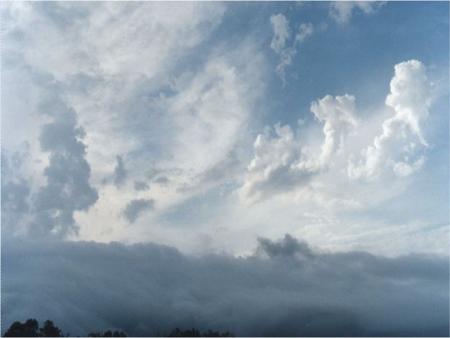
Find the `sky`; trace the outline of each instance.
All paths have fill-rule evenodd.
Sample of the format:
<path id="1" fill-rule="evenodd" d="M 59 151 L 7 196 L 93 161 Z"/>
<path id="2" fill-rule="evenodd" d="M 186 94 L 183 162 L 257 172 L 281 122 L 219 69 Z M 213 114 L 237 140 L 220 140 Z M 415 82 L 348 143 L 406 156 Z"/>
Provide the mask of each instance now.
<path id="1" fill-rule="evenodd" d="M 449 226 L 449 4 L 445 2 L 1 2 L 1 148 L 2 330 L 14 320 L 53 318 L 64 329 L 76 334 L 103 328 L 120 328 L 132 334 L 163 333 L 177 325 L 229 330 L 241 335 L 448 335 L 449 293 L 448 260 Z"/>

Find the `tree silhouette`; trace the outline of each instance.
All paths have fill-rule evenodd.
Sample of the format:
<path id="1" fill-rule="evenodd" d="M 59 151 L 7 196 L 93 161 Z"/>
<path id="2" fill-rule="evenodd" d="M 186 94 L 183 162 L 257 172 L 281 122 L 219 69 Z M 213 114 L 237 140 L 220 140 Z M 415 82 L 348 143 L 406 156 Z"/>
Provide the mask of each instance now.
<path id="1" fill-rule="evenodd" d="M 175 329 L 170 332 L 169 337 L 231 337 L 235 336 L 231 333 L 227 331 L 221 333 L 221 332 L 209 330 L 205 332 L 201 333 L 198 329 L 193 328 L 189 330 L 181 330 L 178 328 Z"/>
<path id="2" fill-rule="evenodd" d="M 54 326 L 53 322 L 49 320 L 46 320 L 44 323 L 44 327 L 40 328 L 39 332 L 41 337 L 60 337 L 62 336 L 62 332 L 61 331 L 58 327 Z"/>
<path id="3" fill-rule="evenodd" d="M 125 333 L 122 331 L 112 331 L 108 330 L 102 333 L 100 332 L 92 332 L 88 334 L 88 337 L 127 337 L 126 333 Z"/>
<path id="4" fill-rule="evenodd" d="M 39 327 L 39 322 L 35 319 L 29 319 L 22 323 L 17 321 L 12 324 L 4 334 L 4 337 L 62 337 L 64 336 L 61 330 L 55 326 L 53 322 L 49 320 L 45 320 L 43 327 Z M 204 332 L 194 328 L 186 330 L 181 330 L 177 328 L 170 332 L 169 337 L 234 337 L 234 335 L 228 331 L 222 332 L 209 330 Z M 127 337 L 127 335 L 124 331 L 110 330 L 102 332 L 92 332 L 88 334 L 88 337 Z"/>
<path id="5" fill-rule="evenodd" d="M 38 321 L 35 319 L 29 319 L 22 323 L 18 321 L 17 321 L 12 324 L 9 329 L 5 332 L 4 336 L 7 337 L 38 337 L 39 335 L 39 330 L 38 332 L 39 326 Z"/>

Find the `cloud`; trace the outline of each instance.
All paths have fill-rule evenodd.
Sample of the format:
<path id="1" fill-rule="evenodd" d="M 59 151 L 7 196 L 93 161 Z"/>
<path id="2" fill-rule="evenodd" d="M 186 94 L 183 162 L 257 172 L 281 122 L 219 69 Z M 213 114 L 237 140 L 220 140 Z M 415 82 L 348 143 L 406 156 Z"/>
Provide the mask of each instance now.
<path id="1" fill-rule="evenodd" d="M 363 134 L 376 128 L 375 124 L 363 120 L 358 116 L 355 97 L 349 94 L 333 97 L 328 95 L 311 103 L 310 109 L 317 121 L 324 125 L 322 130 L 324 137 L 320 151 L 315 150 L 314 138 L 310 137 L 300 141 L 300 131 L 293 131 L 290 126 L 275 125 L 275 135 L 271 135 L 271 130 L 267 129 L 256 138 L 254 145 L 254 156 L 247 168 L 247 174 L 240 192 L 242 197 L 250 201 L 258 201 L 282 193 L 286 193 L 305 187 L 312 188 L 313 178 L 316 183 L 314 189 L 321 189 L 326 181 L 325 173 L 331 170 L 336 182 L 341 172 L 348 174 L 339 181 L 344 184 L 346 179 L 375 179 L 382 175 L 391 173 L 398 177 L 408 176 L 419 170 L 426 161 L 425 153 L 429 145 L 424 136 L 423 127 L 434 99 L 434 85 L 428 78 L 425 65 L 417 60 L 408 60 L 395 65 L 395 73 L 390 83 L 390 91 L 384 103 L 394 115 L 382 121 L 382 133 L 371 139 Z M 355 152 L 360 152 L 361 156 L 355 156 Z M 300 125 L 299 130 L 305 126 Z"/>
<path id="2" fill-rule="evenodd" d="M 303 42 L 314 33 L 314 27 L 312 23 L 308 22 L 309 23 L 304 23 L 300 24 L 299 29 L 296 35 L 295 40 L 301 43 Z"/>
<path id="3" fill-rule="evenodd" d="M 258 247 L 257 252 L 260 254 L 266 254 L 269 258 L 286 257 L 295 257 L 298 259 L 303 257 L 303 256 L 309 259 L 315 256 L 313 252 L 306 242 L 301 242 L 296 239 L 287 233 L 284 238 L 277 242 L 270 240 L 266 238 L 258 238 Z"/>
<path id="4" fill-rule="evenodd" d="M 274 125 L 275 134 L 272 138 L 271 129 L 266 129 L 264 133 L 258 135 L 254 143 L 254 157 L 248 167 L 247 176 L 241 190 L 241 196 L 251 201 L 257 201 L 278 193 L 291 191 L 308 184 L 314 176 L 327 169 L 334 154 L 339 151 L 343 143 L 345 135 L 357 124 L 355 114 L 355 97 L 348 95 L 332 97 L 328 95 L 323 98 L 311 104 L 311 111 L 319 122 L 323 124 L 323 132 L 324 138 L 320 155 L 313 155 L 306 146 L 302 146 L 298 137 L 294 133 L 290 126 L 282 126 L 278 124 Z"/>
<path id="5" fill-rule="evenodd" d="M 168 92 L 173 92 L 170 88 L 171 82 L 189 67 L 183 64 L 195 48 L 199 48 L 198 58 L 192 62 L 201 64 L 211 48 L 201 45 L 221 22 L 226 7 L 219 3 L 186 3 L 179 6 L 172 4 L 132 3 L 79 3 L 75 4 L 65 3 L 46 4 L 42 3 L 4 5 L 4 50 L 7 57 L 27 65 L 29 71 L 43 73 L 60 81 L 61 88 L 70 104 L 77 111 L 79 120 L 86 132 L 87 155 L 93 167 L 93 180 L 100 180 L 104 177 L 117 153 L 139 152 L 141 146 L 152 150 L 152 155 L 160 151 L 152 141 L 159 138 L 158 130 L 165 134 L 165 119 L 157 113 L 151 114 L 150 100 Z M 26 88 L 26 93 L 30 96 L 34 88 Z M 157 127 L 151 128 L 149 121 Z"/>
<path id="6" fill-rule="evenodd" d="M 272 130 L 268 128 L 263 133 L 258 135 L 254 143 L 254 157 L 248 166 L 248 173 L 244 184 L 241 189 L 241 196 L 251 201 L 257 201 L 280 192 L 290 191 L 307 182 L 320 170 L 317 163 L 314 159 L 310 159 L 302 149 L 292 130 L 289 126 L 282 126 L 278 124 L 274 126 L 275 135 L 272 136 Z"/>
<path id="7" fill-rule="evenodd" d="M 290 32 L 289 23 L 288 19 L 282 14 L 271 15 L 270 20 L 274 34 L 271 43 L 271 47 L 276 53 L 280 54 L 284 50 L 286 43 L 290 36 Z"/>
<path id="8" fill-rule="evenodd" d="M 324 124 L 323 131 L 325 139 L 322 148 L 320 160 L 322 164 L 327 164 L 334 152 L 339 151 L 343 144 L 345 135 L 353 128 L 357 126 L 355 103 L 355 97 L 347 94 L 346 95 L 333 97 L 328 95 L 321 99 L 312 103 L 310 109 L 318 121 Z"/>
<path id="9" fill-rule="evenodd" d="M 79 211 L 86 211 L 98 200 L 97 190 L 89 184 L 90 167 L 85 158 L 86 153 L 85 146 L 82 141 L 85 134 L 83 129 L 77 125 L 77 114 L 62 98 L 54 84 L 50 82 L 47 95 L 43 98 L 39 109 L 41 114 L 45 116 L 50 120 L 41 127 L 40 142 L 41 149 L 49 154 L 49 162 L 43 173 L 47 181 L 36 193 L 33 197 L 33 221 L 28 230 L 34 235 L 45 236 L 51 234 L 63 237 L 69 234 L 77 232 L 78 226 L 74 219 L 74 212 Z"/>
<path id="10" fill-rule="evenodd" d="M 142 181 L 136 180 L 138 181 L 134 181 L 134 189 L 137 191 L 144 191 L 149 189 L 149 186 L 147 182 L 143 181 Z"/>
<path id="11" fill-rule="evenodd" d="M 184 73 L 175 82 L 172 88 L 174 94 L 161 97 L 157 102 L 155 109 L 164 113 L 169 119 L 169 127 L 165 136 L 166 147 L 165 151 L 174 161 L 174 165 L 183 171 L 197 175 L 211 168 L 223 160 L 239 141 L 246 137 L 246 128 L 250 122 L 255 101 L 262 91 L 262 84 L 257 82 L 262 76 L 262 72 L 257 71 L 256 67 L 264 66 L 261 56 L 250 43 L 245 42 L 237 49 L 238 53 L 227 53 L 219 55 L 212 55 L 197 73 Z M 252 64 L 242 63 L 251 56 Z"/>
<path id="12" fill-rule="evenodd" d="M 414 255 L 389 258 L 361 252 L 320 252 L 289 236 L 279 241 L 261 239 L 254 254 L 243 257 L 221 255 L 187 256 L 172 248 L 153 244 L 143 244 L 128 246 L 116 243 L 102 244 L 92 242 L 14 241 L 4 243 L 2 259 L 2 327 L 7 328 L 12 321 L 35 317 L 40 321 L 50 318 L 66 332 L 76 335 L 109 328 L 121 329 L 134 336 L 163 335 L 175 327 L 226 330 L 242 336 L 447 336 L 449 332 L 449 265 L 447 256 Z"/>
<path id="13" fill-rule="evenodd" d="M 182 53 L 200 44 L 221 21 L 226 7 L 221 4 L 204 4 L 188 3 L 178 6 L 174 4 L 140 3 L 60 3 L 56 4 L 34 3 L 4 5 L 5 30 L 8 36 L 20 33 L 23 39 L 14 41 L 8 47 L 15 46 L 17 52 L 22 52 L 26 63 L 41 71 L 50 73 L 61 81 L 80 73 L 87 75 L 102 76 L 113 78 L 125 74 L 132 78 L 138 74 L 144 74 L 149 77 L 156 77 L 169 68 Z M 51 48 L 56 42 L 59 48 Z"/>
<path id="14" fill-rule="evenodd" d="M 237 44 L 233 37 L 216 40 L 209 37 L 220 26 L 227 6 L 222 3 L 185 3 L 181 5 L 157 3 L 53 3 L 13 3 L 5 5 L 2 15 L 4 19 L 3 52 L 5 63 L 2 71 L 8 74 L 6 86 L 8 90 L 8 126 L 16 126 L 14 122 L 31 120 L 29 126 L 21 123 L 17 133 L 7 132 L 8 145 L 19 135 L 23 135 L 34 148 L 40 135 L 30 133 L 43 122 L 35 120 L 36 98 L 44 80 L 26 81 L 37 73 L 55 82 L 67 105 L 76 111 L 77 124 L 85 133 L 82 141 L 91 172 L 89 176 L 90 184 L 98 189 L 99 200 L 95 208 L 90 208 L 86 214 L 76 212 L 72 215 L 81 228 L 80 237 L 99 240 L 124 239 L 125 220 L 110 210 L 121 210 L 124 206 L 113 201 L 150 198 L 158 201 L 158 208 L 164 209 L 192 196 L 198 190 L 187 192 L 179 189 L 223 161 L 234 147 L 250 144 L 248 129 L 253 122 L 252 116 L 256 101 L 262 93 L 265 64 L 264 56 L 252 35 L 241 36 Z M 37 149 L 29 163 L 36 187 L 44 185 L 47 177 L 41 174 L 47 165 L 47 153 Z M 160 177 L 155 178 L 151 191 L 135 191 L 131 182 L 143 179 L 146 169 L 154 167 L 161 171 Z M 125 169 L 128 181 L 119 189 L 103 184 L 105 176 L 110 183 L 113 168 L 116 161 L 119 186 Z M 116 158 L 117 154 L 124 154 L 125 165 Z M 42 160 L 39 166 L 33 162 L 36 158 Z"/>
<path id="15" fill-rule="evenodd" d="M 428 146 L 423 134 L 422 125 L 428 116 L 433 97 L 433 85 L 428 79 L 425 65 L 417 60 L 408 60 L 395 65 L 395 73 L 390 83 L 390 92 L 387 96 L 385 102 L 388 107 L 392 108 L 394 115 L 382 122 L 382 133 L 373 139 L 373 144 L 364 149 L 362 158 L 358 161 L 350 158 L 348 169 L 348 173 L 351 178 L 376 178 L 388 170 L 399 176 L 407 176 L 420 169 L 425 160 L 423 152 Z"/>
<path id="16" fill-rule="evenodd" d="M 347 24 L 351 19 L 354 13 L 355 12 L 360 11 L 366 14 L 372 14 L 379 10 L 386 2 L 382 1 L 338 1 L 330 3 L 329 14 L 337 23 L 342 24 Z"/>
<path id="17" fill-rule="evenodd" d="M 7 234 L 18 230 L 19 223 L 26 217 L 29 211 L 29 198 L 31 191 L 30 183 L 20 174 L 20 169 L 22 165 L 22 157 L 19 153 L 10 154 L 4 149 L 2 149 L 1 154 L 1 216 L 2 234 Z"/>
<path id="18" fill-rule="evenodd" d="M 150 199 L 137 199 L 130 201 L 125 208 L 123 212 L 124 217 L 131 223 L 134 223 L 143 212 L 153 209 L 154 205 L 154 200 Z"/>
<path id="19" fill-rule="evenodd" d="M 299 29 L 289 47 L 288 44 L 291 39 L 291 32 L 289 20 L 282 14 L 271 15 L 270 20 L 273 32 L 273 35 L 270 46 L 273 51 L 280 57 L 280 61 L 276 68 L 277 73 L 281 78 L 284 85 L 286 82 L 285 75 L 285 70 L 292 62 L 297 52 L 297 44 L 302 43 L 313 34 L 314 30 L 312 23 L 304 23 L 300 24 Z"/>
<path id="20" fill-rule="evenodd" d="M 123 156 L 116 156 L 116 165 L 114 169 L 113 180 L 114 183 L 116 187 L 120 187 L 121 186 L 125 183 L 127 176 L 127 171 L 124 164 L 122 157 Z"/>
<path id="21" fill-rule="evenodd" d="M 10 49 L 11 44 L 6 44 L 5 85 L 10 90 L 5 107 L 9 117 L 18 114 L 12 121 L 8 118 L 9 123 L 14 122 L 17 133 L 9 128 L 5 133 L 5 146 L 11 146 L 6 152 L 12 151 L 12 167 L 5 172 L 2 167 L 2 179 L 6 179 L 3 186 L 9 192 L 4 196 L 8 201 L 8 210 L 2 207 L 2 217 L 4 221 L 8 219 L 4 225 L 8 235 L 54 236 L 63 237 L 77 233 L 79 227 L 75 219 L 75 214 L 80 211 L 87 211 L 98 199 L 97 189 L 90 183 L 91 169 L 86 157 L 85 132 L 78 122 L 78 114 L 70 104 L 64 92 L 63 85 L 52 76 L 41 72 L 23 63 L 21 56 L 12 57 Z M 26 149 L 26 155 L 18 162 L 14 158 L 23 145 Z M 21 209 L 21 216 L 14 215 L 13 209 Z M 24 210 L 26 201 L 28 211 Z M 10 203 L 15 203 L 14 208 Z"/>

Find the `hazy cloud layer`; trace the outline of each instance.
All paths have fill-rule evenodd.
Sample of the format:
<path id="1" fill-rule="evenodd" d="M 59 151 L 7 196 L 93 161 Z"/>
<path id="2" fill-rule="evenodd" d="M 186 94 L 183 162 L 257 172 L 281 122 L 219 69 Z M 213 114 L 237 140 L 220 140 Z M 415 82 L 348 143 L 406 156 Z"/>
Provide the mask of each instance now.
<path id="1" fill-rule="evenodd" d="M 449 301 L 448 295 L 449 271 L 448 257 L 414 255 L 395 258 L 386 258 L 361 252 L 330 253 L 317 251 L 287 235 L 283 240 L 275 242 L 262 238 L 254 255 L 237 258 L 231 256 L 211 255 L 197 257 L 185 256 L 173 248 L 150 244 L 129 246 L 113 243 L 12 241 L 2 245 L 2 269 L 2 327 L 6 327 L 14 320 L 36 317 L 41 320 L 50 318 L 70 334 L 85 334 L 89 331 L 110 328 L 122 329 L 133 335 L 165 334 L 174 327 L 229 330 L 238 335 L 275 336 L 334 336 L 395 335 L 425 336 L 448 335 Z"/>

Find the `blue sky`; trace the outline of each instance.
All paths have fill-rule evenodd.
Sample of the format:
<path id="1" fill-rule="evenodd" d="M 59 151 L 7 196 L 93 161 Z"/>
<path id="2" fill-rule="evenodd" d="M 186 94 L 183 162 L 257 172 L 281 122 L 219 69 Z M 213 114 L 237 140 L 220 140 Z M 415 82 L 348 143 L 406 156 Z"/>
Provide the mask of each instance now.
<path id="1" fill-rule="evenodd" d="M 162 334 L 175 327 L 230 330 L 238 335 L 328 336 L 340 332 L 345 336 L 448 335 L 449 140 L 449 3 L 441 2 L 2 2 L 1 108 L 2 192 L 2 325 L 32 317 L 55 320 L 63 329 L 82 336 L 91 330 L 118 328 L 135 335 Z"/>

